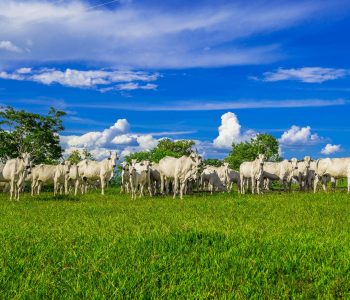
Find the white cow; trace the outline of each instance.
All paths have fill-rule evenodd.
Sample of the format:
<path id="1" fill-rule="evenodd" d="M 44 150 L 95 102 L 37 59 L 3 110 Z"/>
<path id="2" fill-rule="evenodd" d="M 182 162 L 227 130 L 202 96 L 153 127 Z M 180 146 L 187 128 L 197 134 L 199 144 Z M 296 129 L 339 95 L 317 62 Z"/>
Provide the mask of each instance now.
<path id="1" fill-rule="evenodd" d="M 130 167 L 128 162 L 125 161 L 121 163 L 122 170 L 121 175 L 121 188 L 120 193 L 129 193 L 130 177 Z"/>
<path id="2" fill-rule="evenodd" d="M 201 175 L 201 184 L 203 184 L 202 188 L 205 188 L 206 184 L 210 183 L 209 182 L 209 180 L 210 174 L 216 172 L 216 175 L 213 176 L 219 176 L 221 183 L 221 185 L 228 186 L 229 178 L 228 174 L 229 172 L 229 164 L 225 162 L 222 166 L 218 167 L 209 165 L 207 166 L 206 166 Z"/>
<path id="3" fill-rule="evenodd" d="M 189 156 L 183 156 L 179 158 L 168 157 L 168 156 L 160 160 L 159 165 L 159 169 L 161 176 L 161 192 L 164 193 L 164 187 L 166 182 L 172 179 L 174 183 L 173 185 L 174 199 L 179 191 L 181 200 L 182 200 L 185 189 L 188 180 L 194 176 L 197 177 L 200 165 L 202 161 L 200 156 L 196 153 L 192 152 Z"/>
<path id="4" fill-rule="evenodd" d="M 327 187 L 326 186 L 327 180 L 331 180 L 331 179 L 335 180 L 343 178 L 347 178 L 348 184 L 348 193 L 350 193 L 350 158 L 335 158 L 333 159 L 327 158 L 325 159 L 321 159 L 317 160 L 315 168 L 314 193 L 315 191 L 316 193 L 318 184 L 321 180 L 324 190 L 327 191 Z"/>
<path id="5" fill-rule="evenodd" d="M 308 180 L 309 179 L 310 167 L 312 160 L 310 156 L 305 156 L 303 160 L 298 162 L 296 173 L 294 177 L 298 182 L 300 187 L 300 191 L 305 191 L 303 190 L 309 189 Z"/>
<path id="6" fill-rule="evenodd" d="M 114 170 L 116 166 L 116 162 L 118 159 L 117 152 L 110 152 L 110 156 L 107 158 L 99 162 L 86 159 L 78 163 L 79 171 L 79 177 L 83 180 L 85 187 L 86 191 L 86 186 L 88 182 L 99 182 L 101 187 L 101 194 L 104 195 L 105 193 L 105 189 L 107 182 L 113 175 Z"/>
<path id="7" fill-rule="evenodd" d="M 153 194 L 156 194 L 160 192 L 161 182 L 161 176 L 159 168 L 159 164 L 155 163 L 152 162 L 150 165 L 150 178 L 153 191 Z"/>
<path id="8" fill-rule="evenodd" d="M 144 188 L 147 187 L 150 195 L 151 197 L 153 196 L 152 191 L 150 173 L 150 163 L 149 161 L 145 161 L 137 162 L 137 160 L 133 159 L 131 164 L 130 173 L 130 186 L 132 195 L 132 199 L 135 200 L 136 198 L 137 193 L 138 189 L 140 191 L 139 195 L 140 199 L 144 194 Z"/>
<path id="9" fill-rule="evenodd" d="M 237 184 L 238 193 L 239 192 L 241 192 L 240 183 L 240 173 L 237 171 L 233 170 L 229 168 L 228 171 L 228 186 L 227 186 L 229 191 L 231 191 L 233 187 L 233 184 Z"/>
<path id="10" fill-rule="evenodd" d="M 265 162 L 264 165 L 263 176 L 266 181 L 266 178 L 268 182 L 267 187 L 268 190 L 269 188 L 269 182 L 277 180 L 281 182 L 282 183 L 284 187 L 284 191 L 287 191 L 287 187 L 288 187 L 290 192 L 291 190 L 291 185 L 293 177 L 297 175 L 298 165 L 298 161 L 295 157 L 290 160 L 285 160 L 281 162 Z"/>
<path id="11" fill-rule="evenodd" d="M 79 168 L 77 164 L 72 164 L 69 166 L 69 170 L 66 170 L 65 179 L 65 193 L 67 196 L 70 192 L 70 189 L 74 188 L 74 195 L 76 196 L 81 183 L 81 179 L 79 175 Z"/>
<path id="12" fill-rule="evenodd" d="M 213 194 L 213 191 L 227 191 L 227 189 L 225 185 L 223 184 L 222 180 L 216 170 L 212 170 L 212 171 L 209 175 L 208 188 L 211 194 Z"/>
<path id="13" fill-rule="evenodd" d="M 5 164 L 0 165 L 0 182 L 10 182 L 10 200 L 15 199 L 19 202 L 19 196 L 24 184 L 26 176 L 31 173 L 31 155 L 28 153 L 23 153 L 20 157 L 13 159 L 7 160 Z"/>
<path id="14" fill-rule="evenodd" d="M 260 194 L 260 187 L 262 183 L 263 179 L 263 167 L 266 159 L 265 155 L 261 154 L 259 154 L 257 158 L 254 161 L 244 162 L 240 165 L 240 176 L 241 194 L 245 194 L 245 185 L 249 179 L 251 180 L 252 190 L 253 195 L 255 192 L 255 187 L 256 189 L 258 194 Z"/>
<path id="15" fill-rule="evenodd" d="M 35 194 L 40 195 L 41 189 L 43 185 L 53 185 L 54 189 L 54 195 L 56 196 L 58 193 L 63 194 L 63 189 L 65 185 L 66 175 L 69 170 L 70 162 L 63 162 L 58 165 L 51 165 L 41 164 L 34 167 L 32 171 L 32 176 L 31 195 L 34 196 Z"/>

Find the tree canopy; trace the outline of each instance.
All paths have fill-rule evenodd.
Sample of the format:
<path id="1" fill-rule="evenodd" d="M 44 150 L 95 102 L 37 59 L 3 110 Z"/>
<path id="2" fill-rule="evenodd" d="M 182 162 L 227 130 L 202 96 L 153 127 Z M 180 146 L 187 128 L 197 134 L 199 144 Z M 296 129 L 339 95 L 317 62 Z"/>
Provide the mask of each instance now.
<path id="1" fill-rule="evenodd" d="M 72 151 L 68 157 L 65 159 L 71 162 L 73 164 L 77 164 L 84 159 L 95 160 L 94 156 L 87 150 L 89 149 L 84 149 L 81 151 L 77 149 L 73 151 Z"/>
<path id="2" fill-rule="evenodd" d="M 232 150 L 224 160 L 229 163 L 230 167 L 234 169 L 238 170 L 242 162 L 255 160 L 258 154 L 265 154 L 265 155 L 269 161 L 280 161 L 281 159 L 279 155 L 279 144 L 276 138 L 271 135 L 267 134 L 259 134 L 249 142 L 242 142 L 237 144 L 233 144 Z"/>
<path id="3" fill-rule="evenodd" d="M 0 158 L 2 159 L 18 157 L 22 152 L 30 152 L 33 156 L 33 161 L 36 163 L 54 163 L 62 157 L 63 148 L 60 146 L 59 133 L 64 130 L 63 124 L 61 119 L 65 114 L 65 112 L 51 108 L 46 116 L 21 110 L 16 110 L 11 107 L 6 107 L 1 109 L 0 114 L 0 141 L 1 145 L 0 150 Z"/>
<path id="4" fill-rule="evenodd" d="M 133 159 L 135 159 L 139 161 L 143 160 L 147 160 L 158 163 L 163 157 L 169 156 L 178 158 L 184 155 L 188 155 L 192 152 L 192 148 L 195 144 L 195 142 L 191 140 L 183 140 L 173 141 L 169 139 L 162 139 L 155 148 L 149 151 L 144 151 L 133 153 L 125 157 L 125 160 L 129 162 Z"/>
<path id="5" fill-rule="evenodd" d="M 215 166 L 215 167 L 219 167 L 223 165 L 223 161 L 219 159 L 211 158 L 207 159 L 204 160 L 204 165 Z"/>

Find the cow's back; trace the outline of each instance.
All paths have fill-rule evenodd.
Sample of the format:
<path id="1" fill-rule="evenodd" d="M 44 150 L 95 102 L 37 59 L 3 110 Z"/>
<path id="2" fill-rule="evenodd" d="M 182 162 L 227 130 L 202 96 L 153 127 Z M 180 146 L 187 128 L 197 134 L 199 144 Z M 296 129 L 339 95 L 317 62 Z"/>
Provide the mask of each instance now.
<path id="1" fill-rule="evenodd" d="M 32 180 L 34 180 L 44 182 L 53 182 L 55 174 L 56 168 L 56 166 L 52 165 L 43 165 L 43 164 L 35 167 L 32 171 Z"/>
<path id="2" fill-rule="evenodd" d="M 177 161 L 179 159 L 172 157 L 166 157 L 160 160 L 158 165 L 159 167 L 159 171 L 163 177 L 164 176 L 170 178 L 174 178 Z"/>
<path id="3" fill-rule="evenodd" d="M 336 158 L 332 159 L 326 158 L 328 159 L 321 159 L 317 161 L 316 165 L 316 169 L 315 171 L 317 175 L 322 176 L 329 175 L 336 178 L 347 177 L 348 173 L 348 170 L 350 166 L 350 158 Z"/>

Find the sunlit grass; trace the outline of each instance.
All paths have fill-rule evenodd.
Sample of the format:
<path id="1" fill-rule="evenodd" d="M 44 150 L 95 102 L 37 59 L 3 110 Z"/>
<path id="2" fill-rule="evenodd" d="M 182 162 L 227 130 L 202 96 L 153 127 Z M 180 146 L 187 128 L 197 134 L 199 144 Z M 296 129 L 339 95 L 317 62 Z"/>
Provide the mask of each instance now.
<path id="1" fill-rule="evenodd" d="M 291 193 L 293 194 L 273 193 L 260 196 L 228 194 L 186 196 L 184 200 L 160 197 L 151 199 L 145 198 L 132 201 L 128 195 L 120 195 L 118 190 L 110 189 L 105 197 L 95 193 L 76 198 L 72 196 L 53 198 L 50 192 L 34 199 L 27 195 L 18 203 L 9 201 L 7 195 L 1 195 L 0 202 L 0 298 L 94 298 L 98 299 L 133 298 L 232 298 L 249 298 L 255 296 L 267 298 L 350 298 L 350 196 L 343 192 L 325 194 Z"/>

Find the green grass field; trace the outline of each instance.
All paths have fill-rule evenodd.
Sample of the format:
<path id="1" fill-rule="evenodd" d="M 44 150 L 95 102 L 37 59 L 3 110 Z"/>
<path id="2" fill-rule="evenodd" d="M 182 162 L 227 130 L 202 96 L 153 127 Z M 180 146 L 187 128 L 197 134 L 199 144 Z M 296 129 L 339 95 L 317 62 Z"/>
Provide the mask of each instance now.
<path id="1" fill-rule="evenodd" d="M 350 298 L 350 196 L 343 192 L 316 195 L 304 193 L 281 194 L 275 193 L 260 196 L 229 194 L 187 196 L 184 200 L 159 197 L 151 199 L 145 198 L 131 201 L 129 195 L 120 195 L 116 189 L 110 189 L 105 197 L 93 193 L 80 198 L 62 197 L 55 199 L 48 193 L 36 198 L 25 195 L 19 203 L 9 201 L 7 195 L 0 195 L 0 298 L 30 299 L 69 298 L 119 299 L 152 298 L 231 298 L 244 299 L 253 297 L 273 299 L 290 298 L 319 299 L 332 298 Z"/>

